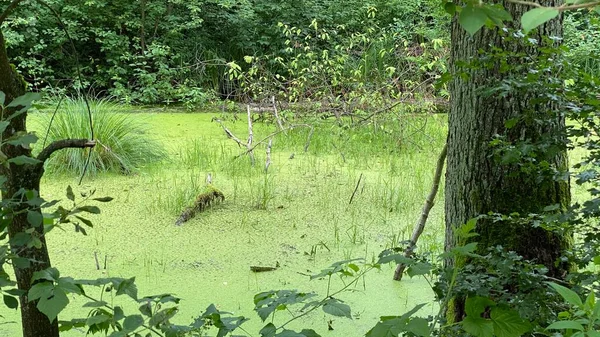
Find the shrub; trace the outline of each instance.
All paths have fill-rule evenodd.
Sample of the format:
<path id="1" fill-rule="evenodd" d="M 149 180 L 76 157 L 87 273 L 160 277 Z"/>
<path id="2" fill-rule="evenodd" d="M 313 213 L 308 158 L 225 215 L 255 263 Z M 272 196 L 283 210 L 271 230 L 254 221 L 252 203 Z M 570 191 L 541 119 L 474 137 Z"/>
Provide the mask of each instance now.
<path id="1" fill-rule="evenodd" d="M 93 121 L 94 137 L 97 142 L 96 147 L 91 150 L 87 172 L 91 174 L 106 171 L 129 173 L 148 163 L 161 160 L 166 154 L 161 144 L 149 138 L 145 134 L 146 129 L 142 121 L 134 115 L 125 113 L 122 107 L 106 99 L 88 99 Z M 47 135 L 46 144 L 55 140 L 70 138 L 90 138 L 90 123 L 85 101 L 83 97 L 74 98 L 68 98 L 64 100 L 55 116 L 51 113 L 42 113 L 40 120 L 40 130 L 44 131 L 43 140 Z M 88 150 L 74 149 L 65 149 L 54 154 L 47 164 L 47 170 L 54 172 L 74 172 L 79 174 L 83 172 L 88 156 Z"/>

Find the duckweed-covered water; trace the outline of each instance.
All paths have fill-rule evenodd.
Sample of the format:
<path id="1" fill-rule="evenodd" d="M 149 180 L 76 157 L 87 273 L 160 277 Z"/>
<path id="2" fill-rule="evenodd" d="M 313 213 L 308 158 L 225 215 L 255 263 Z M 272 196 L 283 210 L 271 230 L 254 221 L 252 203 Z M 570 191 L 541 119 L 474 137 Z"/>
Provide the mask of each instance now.
<path id="1" fill-rule="evenodd" d="M 438 153 L 445 136 L 443 118 L 430 117 L 431 121 L 405 121 L 406 134 L 414 137 L 380 145 L 382 151 L 374 152 L 378 145 L 361 145 L 360 135 L 345 139 L 331 126 L 331 134 L 315 132 L 308 153 L 303 152 L 304 138 L 308 131 L 291 130 L 299 135 L 279 134 L 273 141 L 271 167 L 264 173 L 265 146 L 256 147 L 256 166 L 252 168 L 247 157 L 231 158 L 244 151 L 226 137 L 219 125 L 211 121 L 215 114 L 139 114 L 150 125 L 146 136 L 160 139 L 170 154 L 163 162 L 146 167 L 131 175 L 106 174 L 85 178 L 83 185 L 75 188 L 80 193 L 95 188 L 97 196 L 111 196 L 115 201 L 100 205 L 103 214 L 91 217 L 95 225 L 85 237 L 68 226 L 49 234 L 48 239 L 52 262 L 66 276 L 82 279 L 105 277 L 135 277 L 140 296 L 172 293 L 182 299 L 175 323 L 188 324 L 212 302 L 221 310 L 252 318 L 237 335 L 257 336 L 263 324 L 253 310 L 253 296 L 262 291 L 278 289 L 294 289 L 326 295 L 327 280 L 309 280 L 309 276 L 337 261 L 352 258 L 362 258 L 371 263 L 383 249 L 409 237 L 430 185 Z M 433 294 L 425 280 L 405 278 L 402 282 L 392 281 L 393 266 L 383 266 L 382 270 L 369 273 L 348 291 L 337 296 L 351 306 L 353 319 L 333 318 L 318 310 L 286 326 L 292 329 L 311 328 L 325 336 L 361 336 L 371 328 L 381 315 L 400 315 L 417 304 L 432 301 Z M 227 199 L 179 227 L 173 226 L 182 203 L 191 204 L 195 190 L 202 188 L 208 171 L 212 176 L 213 185 L 223 191 Z M 424 250 L 439 252 L 442 246 L 442 211 L 439 205 L 434 208 L 420 246 Z M 64 199 L 66 185 L 77 185 L 77 177 L 47 174 L 42 184 L 42 195 L 47 199 Z M 18 312 L 1 308 L 0 336 L 20 336 Z M 109 294 L 90 287 L 87 294 L 125 308 L 126 313 L 136 313 L 138 306 L 126 297 L 105 298 Z M 60 315 L 60 319 L 86 316 L 88 309 L 80 307 L 86 300 L 72 298 L 69 307 Z M 232 131 L 245 140 L 248 125 L 241 121 L 225 121 Z M 255 124 L 256 141 L 275 130 L 276 126 Z M 249 266 L 276 266 L 280 267 L 274 272 L 252 273 Z M 276 313 L 275 323 L 286 322 L 291 316 L 287 311 Z M 334 277 L 331 288 L 335 291 L 348 281 Z M 424 316 L 437 314 L 430 304 L 419 313 Z M 63 336 L 83 336 L 86 331 L 70 331 Z"/>

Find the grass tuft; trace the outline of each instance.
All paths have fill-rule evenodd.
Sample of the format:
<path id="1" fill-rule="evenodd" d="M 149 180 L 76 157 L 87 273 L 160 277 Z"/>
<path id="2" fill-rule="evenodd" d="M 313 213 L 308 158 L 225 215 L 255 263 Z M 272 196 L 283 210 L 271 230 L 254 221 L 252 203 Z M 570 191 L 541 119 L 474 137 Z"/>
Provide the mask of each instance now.
<path id="1" fill-rule="evenodd" d="M 93 120 L 94 134 L 97 144 L 91 153 L 87 173 L 92 174 L 108 171 L 128 174 L 149 163 L 159 161 L 165 157 L 166 153 L 161 144 L 153 140 L 146 134 L 147 128 L 140 120 L 139 116 L 125 113 L 122 107 L 106 99 L 88 99 Z M 52 121 L 52 113 L 40 113 L 40 130 L 43 130 L 42 142 L 48 131 L 46 145 L 55 140 L 71 138 L 90 138 L 90 122 L 84 98 L 80 96 L 76 98 L 66 98 Z M 65 149 L 54 154 L 47 163 L 47 171 L 61 173 L 72 172 L 82 174 L 90 150 L 72 149 Z"/>

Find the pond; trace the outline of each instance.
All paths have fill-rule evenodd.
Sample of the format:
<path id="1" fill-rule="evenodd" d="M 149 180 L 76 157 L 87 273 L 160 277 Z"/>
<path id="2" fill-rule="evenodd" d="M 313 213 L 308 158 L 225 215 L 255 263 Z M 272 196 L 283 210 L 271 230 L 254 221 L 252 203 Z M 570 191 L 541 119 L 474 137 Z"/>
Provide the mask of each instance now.
<path id="1" fill-rule="evenodd" d="M 255 148 L 255 165 L 213 119 L 221 118 L 225 126 L 244 142 L 248 134 L 245 119 L 208 113 L 136 113 L 134 117 L 143 120 L 148 130 L 139 136 L 157 140 L 167 149 L 165 160 L 142 167 L 129 174 L 105 173 L 85 177 L 80 187 L 77 174 L 46 173 L 41 191 L 44 198 L 65 200 L 65 188 L 71 184 L 77 194 L 94 189 L 97 196 L 112 196 L 114 201 L 99 205 L 103 213 L 89 217 L 94 223 L 85 236 L 67 225 L 47 235 L 52 262 L 65 276 L 81 279 L 108 277 L 135 277 L 140 296 L 170 293 L 181 298 L 180 311 L 173 321 L 179 324 L 189 324 L 213 302 L 218 309 L 251 318 L 237 334 L 255 336 L 264 324 L 253 310 L 253 296 L 262 291 L 288 289 L 319 293 L 318 300 L 327 294 L 327 279 L 310 280 L 309 276 L 340 260 L 362 258 L 368 263 L 376 261 L 381 251 L 409 238 L 431 184 L 438 154 L 445 140 L 446 116 L 401 116 L 386 124 L 344 128 L 332 122 L 320 120 L 301 122 L 314 126 L 314 132 L 300 127 L 273 136 L 270 167 L 265 173 L 266 141 Z M 311 328 L 325 336 L 359 336 L 367 332 L 382 315 L 400 315 L 417 304 L 433 301 L 433 293 L 424 279 L 405 277 L 401 283 L 392 280 L 394 266 L 385 265 L 379 270 L 370 271 L 354 285 L 335 297 L 352 306 L 352 319 L 329 316 L 319 309 L 291 323 L 287 329 Z M 209 173 L 214 186 L 226 196 L 179 227 L 174 225 L 179 214 L 203 188 Z M 421 251 L 437 253 L 443 249 L 443 203 L 441 198 L 433 210 L 419 246 Z M 138 304 L 123 296 L 107 298 L 100 288 L 90 288 L 87 295 L 124 307 L 126 314 L 137 313 Z M 18 312 L 3 308 L 0 329 L 1 336 L 19 336 Z M 90 309 L 80 307 L 88 300 L 70 297 L 71 302 L 59 319 L 85 317 Z M 277 124 L 254 122 L 255 143 L 278 129 Z M 351 278 L 340 279 L 336 275 L 331 282 L 332 293 L 345 285 Z M 292 317 L 290 312 L 280 311 L 275 314 L 275 324 L 281 324 Z M 254 273 L 250 266 L 279 266 L 275 271 Z M 436 315 L 436 308 L 428 305 L 418 315 Z M 70 331 L 63 336 L 85 335 L 85 331 Z M 296 315 L 303 305 L 288 308 Z M 308 151 L 303 151 L 310 133 Z"/>

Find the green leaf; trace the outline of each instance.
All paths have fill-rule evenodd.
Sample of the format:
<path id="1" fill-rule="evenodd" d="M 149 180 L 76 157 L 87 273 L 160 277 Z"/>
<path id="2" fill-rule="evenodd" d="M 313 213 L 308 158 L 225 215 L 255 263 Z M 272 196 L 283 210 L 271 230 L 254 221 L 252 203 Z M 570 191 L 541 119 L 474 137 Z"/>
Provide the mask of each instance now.
<path id="1" fill-rule="evenodd" d="M 8 126 L 9 124 L 10 126 L 10 122 L 6 121 L 0 121 L 0 134 L 4 132 Z M 1 94 L 1 90 L 0 92 Z"/>
<path id="2" fill-rule="evenodd" d="M 0 105 L 4 105 L 6 96 L 4 92 L 0 91 Z"/>
<path id="3" fill-rule="evenodd" d="M 505 126 L 507 129 L 511 129 L 512 128 L 516 125 L 519 120 L 519 118 L 512 118 L 505 121 Z"/>
<path id="4" fill-rule="evenodd" d="M 578 294 L 571 290 L 565 287 L 552 282 L 547 282 L 547 284 L 551 286 L 555 291 L 561 295 L 561 297 L 570 304 L 579 308 L 581 308 L 583 305 L 582 301 Z"/>
<path id="5" fill-rule="evenodd" d="M 120 306 L 115 306 L 113 310 L 113 319 L 114 321 L 118 321 L 122 320 L 125 316 L 123 310 Z"/>
<path id="6" fill-rule="evenodd" d="M 598 302 L 596 302 L 593 307 L 593 310 L 591 318 L 596 320 L 600 319 L 600 303 Z"/>
<path id="7" fill-rule="evenodd" d="M 44 314 L 49 318 L 50 322 L 54 321 L 59 313 L 66 307 L 69 302 L 69 300 L 64 291 L 60 288 L 54 287 L 51 297 L 46 297 L 42 296 L 39 300 L 37 304 L 38 310 Z"/>
<path id="8" fill-rule="evenodd" d="M 123 280 L 118 283 L 117 287 L 116 296 L 120 295 L 125 294 L 132 298 L 132 299 L 137 300 L 137 287 L 135 284 L 135 277 L 132 278 Z"/>
<path id="9" fill-rule="evenodd" d="M 32 281 L 43 280 L 54 281 L 58 281 L 60 277 L 60 273 L 57 268 L 51 267 L 44 270 L 40 271 L 34 273 L 32 277 Z"/>
<path id="10" fill-rule="evenodd" d="M 366 333 L 365 337 L 396 337 L 400 335 L 405 329 L 407 323 L 400 318 L 396 317 L 390 319 L 382 320 L 376 324 L 373 328 Z"/>
<path id="11" fill-rule="evenodd" d="M 18 308 L 18 300 L 14 297 L 4 294 L 3 297 L 4 302 L 7 307 L 11 309 L 15 309 Z"/>
<path id="12" fill-rule="evenodd" d="M 31 157 L 23 155 L 21 155 L 16 157 L 8 159 L 8 163 L 12 163 L 16 165 L 35 165 L 41 163 L 38 159 Z"/>
<path id="13" fill-rule="evenodd" d="M 596 306 L 595 294 L 592 290 L 588 295 L 585 301 L 585 309 L 587 310 L 591 310 L 595 308 Z"/>
<path id="14" fill-rule="evenodd" d="M 459 18 L 459 24 L 471 35 L 473 35 L 480 29 L 484 26 L 488 18 L 486 14 L 481 7 L 476 7 L 470 4 L 466 5 L 460 13 Z"/>
<path id="15" fill-rule="evenodd" d="M 348 267 L 354 271 L 357 272 L 361 269 L 355 264 L 352 263 L 348 264 Z"/>
<path id="16" fill-rule="evenodd" d="M 467 316 L 461 323 L 465 331 L 470 334 L 476 337 L 494 337 L 494 329 L 493 324 L 491 320 L 484 319 L 480 317 L 473 317 Z"/>
<path id="17" fill-rule="evenodd" d="M 84 304 L 83 307 L 93 307 L 91 308 L 98 307 L 102 307 L 106 305 L 108 305 L 108 303 L 104 301 L 92 301 Z"/>
<path id="18" fill-rule="evenodd" d="M 406 327 L 406 330 L 416 335 L 417 336 L 430 336 L 430 331 L 428 321 L 423 318 L 417 317 L 410 320 Z"/>
<path id="19" fill-rule="evenodd" d="M 86 325 L 90 326 L 93 325 L 109 321 L 111 318 L 110 316 L 102 314 L 96 314 L 98 315 L 93 315 L 88 317 L 86 321 Z"/>
<path id="20" fill-rule="evenodd" d="M 78 294 L 80 295 L 84 293 L 83 289 L 80 285 L 76 284 L 75 280 L 73 278 L 69 277 L 62 277 L 58 279 L 57 286 L 64 290 L 67 293 L 71 293 Z"/>
<path id="21" fill-rule="evenodd" d="M 304 329 L 300 332 L 303 336 L 308 337 L 321 337 L 321 335 L 320 335 L 315 331 L 311 329 Z"/>
<path id="22" fill-rule="evenodd" d="M 490 316 L 494 326 L 494 333 L 496 337 L 520 337 L 531 330 L 531 324 L 521 318 L 516 310 L 507 309 L 496 307 L 491 310 Z"/>
<path id="23" fill-rule="evenodd" d="M 149 302 L 143 304 L 139 307 L 139 311 L 144 315 L 148 317 L 151 317 L 152 315 L 152 306 L 150 301 L 147 301 Z"/>
<path id="24" fill-rule="evenodd" d="M 42 97 L 39 93 L 35 93 L 29 92 L 12 100 L 7 106 L 7 107 L 11 107 L 15 108 L 20 106 L 25 108 L 28 109 L 31 105 L 34 100 L 38 100 Z"/>
<path id="25" fill-rule="evenodd" d="M 586 334 L 588 337 L 600 337 L 600 331 L 593 330 L 591 331 L 587 331 Z"/>
<path id="26" fill-rule="evenodd" d="M 75 196 L 73 192 L 72 187 L 69 185 L 68 184 L 66 191 L 66 195 L 69 200 L 73 201 L 75 200 Z"/>
<path id="27" fill-rule="evenodd" d="M 11 139 L 6 141 L 8 144 L 16 146 L 20 146 L 26 149 L 30 149 L 31 148 L 30 144 L 37 142 L 38 138 L 35 134 L 31 133 L 25 133 L 23 134 L 18 134 L 14 137 L 11 137 Z"/>
<path id="28" fill-rule="evenodd" d="M 545 329 L 550 330 L 560 330 L 569 329 L 581 331 L 584 331 L 585 329 L 581 323 L 574 321 L 559 321 L 553 323 Z"/>
<path id="29" fill-rule="evenodd" d="M 560 12 L 556 9 L 550 8 L 534 8 L 524 13 L 521 18 L 521 23 L 523 28 L 526 33 L 552 19 L 558 16 Z"/>
<path id="30" fill-rule="evenodd" d="M 273 323 L 269 323 L 263 327 L 259 332 L 260 336 L 265 337 L 273 337 L 276 333 L 276 327 Z"/>
<path id="31" fill-rule="evenodd" d="M 411 265 L 407 270 L 407 275 L 412 278 L 412 277 L 416 276 L 425 275 L 429 274 L 433 268 L 433 266 L 429 263 L 420 262 L 413 265 Z"/>
<path id="32" fill-rule="evenodd" d="M 129 332 L 132 332 L 144 324 L 144 318 L 140 315 L 132 315 L 126 317 L 123 323 L 123 329 L 124 329 Z"/>
<path id="33" fill-rule="evenodd" d="M 465 302 L 465 311 L 467 316 L 476 317 L 480 317 L 483 312 L 484 312 L 487 307 L 495 306 L 495 302 L 485 297 L 475 296 L 477 297 L 469 297 Z"/>
<path id="34" fill-rule="evenodd" d="M 456 6 L 454 2 L 450 1 L 449 1 L 444 4 L 444 10 L 449 14 L 453 16 L 455 14 L 456 10 Z"/>
<path id="35" fill-rule="evenodd" d="M 329 298 L 325 303 L 322 308 L 324 312 L 334 316 L 351 318 L 351 307 L 346 304 L 342 303 L 338 300 L 333 298 Z"/>
<path id="36" fill-rule="evenodd" d="M 482 8 L 487 15 L 496 25 L 500 26 L 505 21 L 512 21 L 513 19 L 510 13 L 503 8 L 500 4 L 492 5 L 485 4 Z"/>
<path id="37" fill-rule="evenodd" d="M 75 217 L 85 224 L 85 225 L 89 227 L 93 227 L 93 225 L 91 221 L 82 217 L 76 215 Z"/>
<path id="38" fill-rule="evenodd" d="M 477 242 L 473 242 L 462 246 L 455 247 L 451 249 L 451 252 L 459 256 L 471 256 L 476 249 L 477 247 Z"/>
<path id="39" fill-rule="evenodd" d="M 305 336 L 301 334 L 291 330 L 283 329 L 283 331 L 274 335 L 277 337 L 305 337 Z"/>
<path id="40" fill-rule="evenodd" d="M 80 211 L 89 213 L 94 214 L 100 214 L 101 212 L 99 208 L 97 206 L 85 205 L 86 206 L 81 206 L 75 209 L 74 212 L 78 212 Z"/>
<path id="41" fill-rule="evenodd" d="M 151 326 L 158 326 L 161 324 L 165 323 L 170 319 L 177 313 L 178 309 L 175 307 L 170 307 L 172 308 L 167 308 L 160 311 L 153 315 L 150 319 L 148 324 Z"/>
<path id="42" fill-rule="evenodd" d="M 394 262 L 397 264 L 411 265 L 415 262 L 413 259 L 405 257 L 404 254 L 396 254 L 384 255 L 380 254 L 379 261 L 378 259 L 377 264 L 384 264 L 392 262 Z"/>
<path id="43" fill-rule="evenodd" d="M 52 292 L 54 288 L 54 287 L 53 283 L 49 282 L 41 282 L 33 285 L 30 289 L 28 293 L 28 299 L 30 300 L 34 300 L 39 299 L 43 297 L 47 297 L 52 296 Z"/>
<path id="44" fill-rule="evenodd" d="M 41 213 L 37 211 L 28 210 L 27 213 L 27 219 L 28 223 L 35 227 L 36 227 L 40 226 L 43 222 L 43 217 Z"/>

